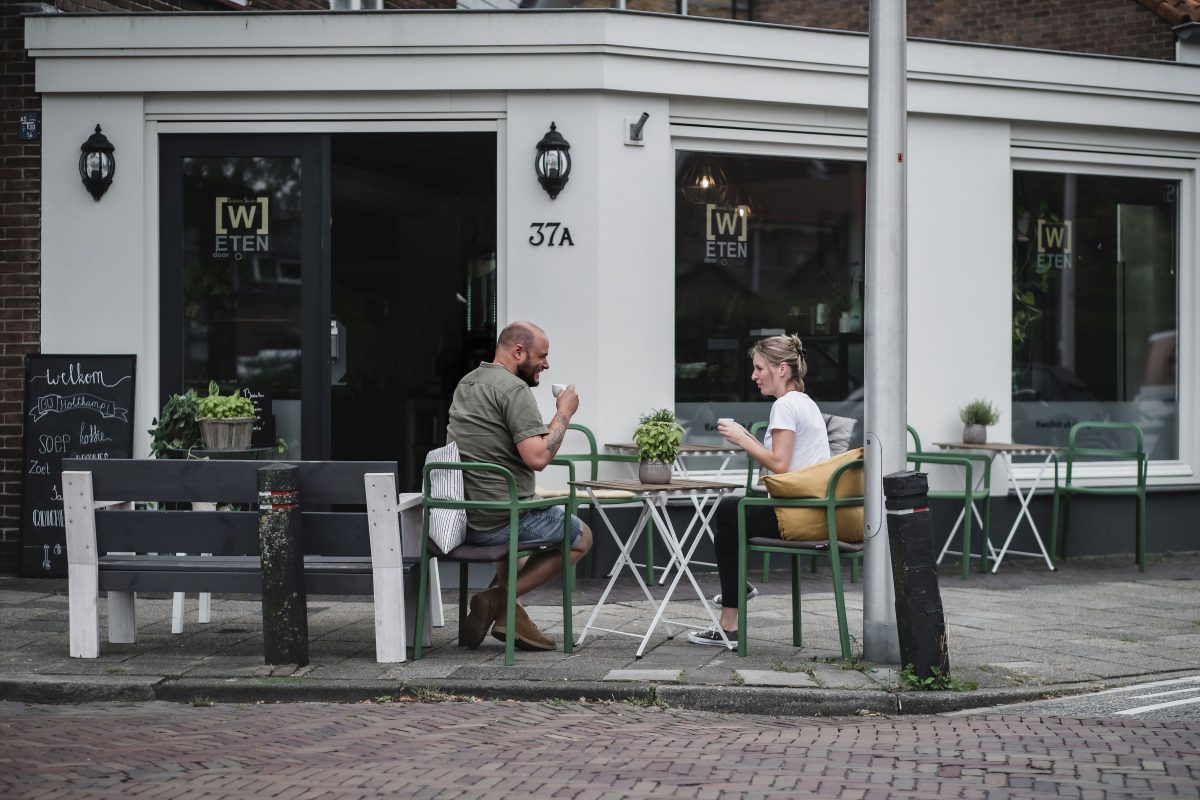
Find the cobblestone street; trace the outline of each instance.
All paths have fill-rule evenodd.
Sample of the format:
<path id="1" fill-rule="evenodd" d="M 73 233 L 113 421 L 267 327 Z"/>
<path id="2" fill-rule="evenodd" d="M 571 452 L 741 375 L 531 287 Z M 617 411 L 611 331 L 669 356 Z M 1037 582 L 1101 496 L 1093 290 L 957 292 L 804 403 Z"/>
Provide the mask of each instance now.
<path id="1" fill-rule="evenodd" d="M 1009 797 L 1148 798 L 1200 796 L 1200 729 L 1176 723 L 984 716 L 893 718 L 803 719 L 693 712 L 627 704 L 482 702 L 382 703 L 350 705 L 305 704 L 259 705 L 96 704 L 59 706 L 0 703 L 0 796 L 10 800 L 150 798 L 286 798 L 290 800 L 350 800 L 381 797 L 520 798 L 754 797 Z"/>

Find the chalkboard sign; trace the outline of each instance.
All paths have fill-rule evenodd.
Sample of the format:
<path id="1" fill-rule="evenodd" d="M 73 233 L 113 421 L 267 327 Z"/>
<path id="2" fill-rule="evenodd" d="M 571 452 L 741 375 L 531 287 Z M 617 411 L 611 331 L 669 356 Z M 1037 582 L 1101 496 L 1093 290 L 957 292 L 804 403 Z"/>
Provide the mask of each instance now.
<path id="1" fill-rule="evenodd" d="M 61 463 L 64 458 L 132 458 L 134 385 L 136 360 L 134 355 L 62 355 L 30 354 L 26 359 L 21 534 L 21 573 L 26 576 L 63 577 L 67 574 L 66 546 L 61 487 Z"/>
<path id="2" fill-rule="evenodd" d="M 272 397 L 269 392 L 248 387 L 242 387 L 240 391 L 246 397 L 252 401 L 255 419 L 250 445 L 255 447 L 275 446 L 277 438 L 275 432 L 275 418 L 272 412 Z"/>

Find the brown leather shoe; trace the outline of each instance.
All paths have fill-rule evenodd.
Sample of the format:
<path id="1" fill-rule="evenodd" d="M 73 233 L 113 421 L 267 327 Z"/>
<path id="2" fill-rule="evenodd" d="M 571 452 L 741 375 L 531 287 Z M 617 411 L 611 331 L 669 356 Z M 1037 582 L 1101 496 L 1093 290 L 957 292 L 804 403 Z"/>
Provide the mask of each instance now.
<path id="1" fill-rule="evenodd" d="M 469 605 L 470 611 L 464 621 L 460 638 L 460 644 L 470 649 L 477 649 L 490 628 L 495 621 L 504 604 L 504 590 L 498 587 L 494 587 L 477 593 L 472 598 Z"/>
<path id="2" fill-rule="evenodd" d="M 516 611 L 516 633 L 514 644 L 516 648 L 528 651 L 549 651 L 556 649 L 556 641 L 542 633 L 531 620 L 523 606 L 517 604 Z M 502 641 L 506 640 L 506 622 L 503 609 L 498 615 L 497 620 L 491 631 L 493 637 Z"/>

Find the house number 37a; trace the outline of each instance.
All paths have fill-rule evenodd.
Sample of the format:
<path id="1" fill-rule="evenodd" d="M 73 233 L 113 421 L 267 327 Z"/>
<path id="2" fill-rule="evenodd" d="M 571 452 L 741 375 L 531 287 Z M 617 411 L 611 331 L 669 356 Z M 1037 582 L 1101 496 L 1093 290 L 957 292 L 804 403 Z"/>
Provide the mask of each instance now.
<path id="1" fill-rule="evenodd" d="M 535 222 L 530 225 L 533 232 L 529 238 L 529 243 L 534 246 L 575 246 L 568 227 L 558 222 Z"/>

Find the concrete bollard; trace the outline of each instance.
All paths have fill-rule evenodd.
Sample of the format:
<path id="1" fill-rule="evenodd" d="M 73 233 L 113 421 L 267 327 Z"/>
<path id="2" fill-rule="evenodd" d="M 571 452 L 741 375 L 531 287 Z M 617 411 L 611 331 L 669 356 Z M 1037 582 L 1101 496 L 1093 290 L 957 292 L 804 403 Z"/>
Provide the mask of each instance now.
<path id="1" fill-rule="evenodd" d="M 928 480 L 923 472 L 901 471 L 883 477 L 883 483 L 895 592 L 898 634 L 902 665 L 911 665 L 916 675 L 923 679 L 931 676 L 935 667 L 943 676 L 949 675 L 949 663 L 944 616 L 939 592 L 930 511 L 928 507 Z"/>
<path id="2" fill-rule="evenodd" d="M 264 656 L 266 665 L 294 664 L 302 667 L 309 663 L 307 613 L 299 500 L 295 465 L 273 464 L 257 470 L 259 497 L 259 532 L 261 559 Z"/>

